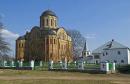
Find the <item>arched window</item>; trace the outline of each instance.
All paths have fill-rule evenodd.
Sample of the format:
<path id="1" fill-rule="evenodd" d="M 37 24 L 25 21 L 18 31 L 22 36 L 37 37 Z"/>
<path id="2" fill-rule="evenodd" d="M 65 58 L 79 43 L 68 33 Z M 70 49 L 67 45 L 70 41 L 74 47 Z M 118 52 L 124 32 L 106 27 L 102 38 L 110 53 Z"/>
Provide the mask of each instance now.
<path id="1" fill-rule="evenodd" d="M 57 23 L 55 19 L 55 26 L 57 26 Z"/>
<path id="2" fill-rule="evenodd" d="M 24 44 L 22 42 L 22 47 L 24 47 Z"/>
<path id="3" fill-rule="evenodd" d="M 20 42 L 18 46 L 20 47 L 21 43 L 20 45 Z"/>
<path id="4" fill-rule="evenodd" d="M 49 24 L 49 20 L 47 18 L 46 23 L 47 27 Z"/>
<path id="5" fill-rule="evenodd" d="M 53 19 L 51 19 L 51 26 L 53 26 Z"/>
<path id="6" fill-rule="evenodd" d="M 50 44 L 53 44 L 53 39 L 50 39 Z"/>
<path id="7" fill-rule="evenodd" d="M 56 44 L 56 39 L 54 39 L 54 44 Z"/>

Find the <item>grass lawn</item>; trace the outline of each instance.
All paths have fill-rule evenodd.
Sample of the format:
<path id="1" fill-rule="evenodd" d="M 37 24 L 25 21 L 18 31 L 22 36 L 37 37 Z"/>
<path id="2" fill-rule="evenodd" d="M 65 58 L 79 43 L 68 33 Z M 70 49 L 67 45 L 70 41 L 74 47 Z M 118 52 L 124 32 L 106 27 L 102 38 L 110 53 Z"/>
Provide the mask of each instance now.
<path id="1" fill-rule="evenodd" d="M 59 72 L 49 71 L 40 71 L 36 70 L 32 71 L 22 70 L 7 70 L 1 69 L 0 72 L 0 84 L 130 84 L 130 79 L 129 81 L 130 75 L 124 74 L 92 74 L 77 72 L 65 72 L 57 71 Z"/>
<path id="2" fill-rule="evenodd" d="M 81 80 L 83 81 L 79 80 L 48 80 L 42 79 L 44 80 L 14 80 L 12 81 L 13 80 L 9 81 L 0 80 L 0 83 L 3 84 L 113 84 L 115 83 L 111 83 L 108 81 L 98 80 L 100 81 L 94 80 L 96 81 L 92 80 Z"/>

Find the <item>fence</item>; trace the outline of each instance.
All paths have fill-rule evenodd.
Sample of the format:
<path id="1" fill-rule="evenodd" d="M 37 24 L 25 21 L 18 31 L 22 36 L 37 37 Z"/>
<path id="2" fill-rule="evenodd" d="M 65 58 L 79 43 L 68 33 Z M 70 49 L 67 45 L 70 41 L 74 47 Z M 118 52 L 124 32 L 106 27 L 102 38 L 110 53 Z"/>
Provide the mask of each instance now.
<path id="1" fill-rule="evenodd" d="M 29 62 L 25 61 L 0 61 L 0 67 L 7 67 L 5 68 L 9 67 L 13 67 L 17 69 L 22 69 L 37 70 L 49 70 L 47 69 L 52 70 L 60 70 L 58 69 L 67 70 L 83 70 L 96 71 L 111 72 L 111 73 L 115 72 L 115 63 L 101 62 L 103 63 L 97 64 L 89 64 L 85 62 L 81 61 L 79 61 L 71 62 L 71 63 L 63 61 L 54 63 L 53 61 L 48 62 L 38 61 L 33 61 L 33 60 Z"/>

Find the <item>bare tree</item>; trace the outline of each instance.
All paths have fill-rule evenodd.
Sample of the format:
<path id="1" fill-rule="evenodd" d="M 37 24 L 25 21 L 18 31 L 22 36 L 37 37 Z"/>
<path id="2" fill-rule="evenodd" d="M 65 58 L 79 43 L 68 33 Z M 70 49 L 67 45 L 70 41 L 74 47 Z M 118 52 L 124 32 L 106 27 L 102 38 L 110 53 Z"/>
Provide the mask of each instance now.
<path id="1" fill-rule="evenodd" d="M 9 45 L 4 39 L 2 36 L 2 31 L 4 28 L 2 22 L 0 20 L 0 60 L 4 60 L 4 58 L 8 58 L 8 54 L 10 50 Z"/>
<path id="2" fill-rule="evenodd" d="M 73 55 L 75 60 L 81 56 L 82 54 L 82 53 L 86 39 L 85 41 L 85 37 L 83 37 L 83 35 L 77 30 L 67 30 L 68 34 L 71 36 L 73 45 L 73 49 L 72 52 L 73 50 Z"/>

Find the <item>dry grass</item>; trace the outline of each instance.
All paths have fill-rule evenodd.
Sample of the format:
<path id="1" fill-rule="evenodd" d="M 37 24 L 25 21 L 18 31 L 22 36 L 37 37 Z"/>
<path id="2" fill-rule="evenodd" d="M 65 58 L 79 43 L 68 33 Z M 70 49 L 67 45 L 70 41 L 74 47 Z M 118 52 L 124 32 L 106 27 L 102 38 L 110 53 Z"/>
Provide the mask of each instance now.
<path id="1" fill-rule="evenodd" d="M 129 81 L 130 75 L 122 74 L 92 74 L 77 72 L 62 72 L 46 71 L 33 71 L 21 70 L 23 71 L 19 70 L 0 70 L 0 84 L 130 84 L 130 79 Z"/>
<path id="2" fill-rule="evenodd" d="M 2 84 L 115 84 L 113 83 L 108 82 L 110 81 L 98 80 L 81 80 L 83 81 L 79 80 L 47 80 L 43 79 L 45 80 L 14 80 L 12 81 L 13 80 L 9 81 L 0 80 L 0 83 Z"/>

